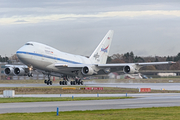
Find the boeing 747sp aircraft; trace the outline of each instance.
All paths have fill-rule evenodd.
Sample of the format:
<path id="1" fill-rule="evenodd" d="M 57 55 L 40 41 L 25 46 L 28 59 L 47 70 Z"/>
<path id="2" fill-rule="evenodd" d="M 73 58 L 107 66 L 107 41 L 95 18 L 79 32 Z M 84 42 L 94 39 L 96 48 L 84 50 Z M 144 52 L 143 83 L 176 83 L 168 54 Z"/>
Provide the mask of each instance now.
<path id="1" fill-rule="evenodd" d="M 33 77 L 32 70 L 36 70 L 48 76 L 48 80 L 43 81 L 48 85 L 52 85 L 52 81 L 50 80 L 51 76 L 56 76 L 65 78 L 64 79 L 64 80 L 59 82 L 60 85 L 67 85 L 67 81 L 71 80 L 68 78 L 73 78 L 74 80 L 70 82 L 71 86 L 76 84 L 81 85 L 83 84 L 82 78 L 86 76 L 98 75 L 103 74 L 109 74 L 107 73 L 123 70 L 125 74 L 126 73 L 130 73 L 129 74 L 133 73 L 138 72 L 141 67 L 146 66 L 152 65 L 169 64 L 174 63 L 172 62 L 159 62 L 137 63 L 130 63 L 110 64 L 106 64 L 107 59 L 111 44 L 111 43 L 113 36 L 113 30 L 109 30 L 108 32 L 94 51 L 89 58 L 83 56 L 66 53 L 58 50 L 49 46 L 45 45 L 41 43 L 33 42 L 28 42 L 23 46 L 16 52 L 17 56 L 21 62 L 25 64 L 26 65 L 6 65 L 4 72 L 7 75 L 26 76 Z"/>

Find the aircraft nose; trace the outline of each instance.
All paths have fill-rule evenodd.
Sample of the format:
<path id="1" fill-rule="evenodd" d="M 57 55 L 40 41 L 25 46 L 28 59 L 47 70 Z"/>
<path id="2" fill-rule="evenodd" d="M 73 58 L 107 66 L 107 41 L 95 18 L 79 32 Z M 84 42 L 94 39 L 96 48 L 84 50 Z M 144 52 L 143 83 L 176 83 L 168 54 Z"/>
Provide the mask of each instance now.
<path id="1" fill-rule="evenodd" d="M 22 57 L 22 52 L 21 51 L 17 51 L 16 54 L 16 55 L 20 60 Z"/>
<path id="2" fill-rule="evenodd" d="M 18 58 L 22 63 L 27 64 L 28 61 L 29 63 L 30 58 L 29 58 L 27 53 L 29 53 L 27 51 L 23 51 L 23 49 L 19 48 L 21 49 L 17 50 L 16 54 Z"/>
<path id="3" fill-rule="evenodd" d="M 20 48 L 19 48 L 16 53 L 17 57 L 21 60 L 23 58 L 23 54 L 26 54 L 25 50 L 26 51 L 24 46 Z"/>

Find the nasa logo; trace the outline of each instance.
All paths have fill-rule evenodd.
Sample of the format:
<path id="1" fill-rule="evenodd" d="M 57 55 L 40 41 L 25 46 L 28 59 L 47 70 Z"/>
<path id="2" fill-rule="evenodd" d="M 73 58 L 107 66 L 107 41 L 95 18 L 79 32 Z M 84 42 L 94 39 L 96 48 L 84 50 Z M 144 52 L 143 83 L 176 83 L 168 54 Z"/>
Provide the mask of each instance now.
<path id="1" fill-rule="evenodd" d="M 109 45 L 105 48 L 101 48 L 102 53 L 103 52 L 106 52 L 107 54 L 107 50 L 109 46 Z"/>

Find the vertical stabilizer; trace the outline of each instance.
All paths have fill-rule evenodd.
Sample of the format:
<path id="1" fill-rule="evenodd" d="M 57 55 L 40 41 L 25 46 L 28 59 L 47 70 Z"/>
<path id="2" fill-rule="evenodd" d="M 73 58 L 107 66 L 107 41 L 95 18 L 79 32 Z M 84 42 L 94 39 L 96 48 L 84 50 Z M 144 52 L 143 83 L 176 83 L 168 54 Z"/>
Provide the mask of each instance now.
<path id="1" fill-rule="evenodd" d="M 98 64 L 106 64 L 107 59 L 109 52 L 111 44 L 111 43 L 113 36 L 114 31 L 113 30 L 109 30 L 108 32 L 100 43 L 92 54 L 89 59 L 93 62 L 91 63 Z"/>

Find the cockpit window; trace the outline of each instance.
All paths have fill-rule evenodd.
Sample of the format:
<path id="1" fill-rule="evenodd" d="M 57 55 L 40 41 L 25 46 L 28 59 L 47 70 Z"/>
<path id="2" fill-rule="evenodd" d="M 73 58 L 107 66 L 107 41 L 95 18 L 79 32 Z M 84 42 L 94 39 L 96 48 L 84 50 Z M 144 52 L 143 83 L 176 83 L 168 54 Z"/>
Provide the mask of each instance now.
<path id="1" fill-rule="evenodd" d="M 31 43 L 27 43 L 24 45 L 32 45 L 33 47 L 33 44 Z"/>

